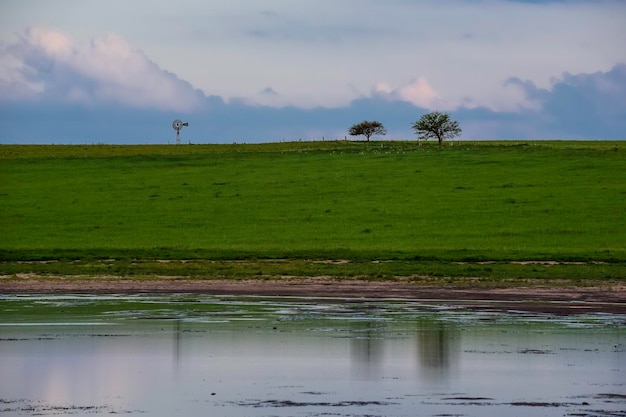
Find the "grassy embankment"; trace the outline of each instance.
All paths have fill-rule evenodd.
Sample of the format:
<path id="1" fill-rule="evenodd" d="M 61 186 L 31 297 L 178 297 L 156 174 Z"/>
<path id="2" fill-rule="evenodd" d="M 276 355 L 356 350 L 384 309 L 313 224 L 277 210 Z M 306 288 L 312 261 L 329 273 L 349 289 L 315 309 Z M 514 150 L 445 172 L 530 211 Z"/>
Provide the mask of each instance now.
<path id="1" fill-rule="evenodd" d="M 620 142 L 458 142 L 439 149 L 432 143 L 418 147 L 415 142 L 350 142 L 343 141 L 237 145 L 129 146 L 22 146 L 0 145 L 0 274 L 129 275 L 146 279 L 159 275 L 182 275 L 198 278 L 240 278 L 283 275 L 384 278 L 394 276 L 483 277 L 495 282 L 502 279 L 529 279 L 618 280 L 626 277 L 626 147 Z"/>

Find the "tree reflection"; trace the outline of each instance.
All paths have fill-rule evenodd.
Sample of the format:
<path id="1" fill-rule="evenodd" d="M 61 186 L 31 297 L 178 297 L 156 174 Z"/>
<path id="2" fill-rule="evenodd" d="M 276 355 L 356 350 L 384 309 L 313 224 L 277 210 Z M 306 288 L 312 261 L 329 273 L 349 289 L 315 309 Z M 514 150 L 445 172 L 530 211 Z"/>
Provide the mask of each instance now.
<path id="1" fill-rule="evenodd" d="M 418 328 L 417 335 L 417 350 L 421 371 L 425 377 L 445 377 L 448 373 L 451 367 L 455 366 L 458 360 L 459 333 L 454 325 L 443 321 L 435 320 L 420 320 L 417 324 Z"/>
<path id="2" fill-rule="evenodd" d="M 355 369 L 358 375 L 366 377 L 375 372 L 380 366 L 383 359 L 384 341 L 381 337 L 379 327 L 381 323 L 374 321 L 365 321 L 363 322 L 355 322 L 352 326 L 350 340 L 351 357 L 356 367 Z"/>
<path id="3" fill-rule="evenodd" d="M 178 371 L 180 367 L 181 361 L 182 332 L 181 327 L 181 320 L 179 319 L 174 322 L 173 337 L 174 342 L 173 351 L 173 362 L 176 370 Z"/>

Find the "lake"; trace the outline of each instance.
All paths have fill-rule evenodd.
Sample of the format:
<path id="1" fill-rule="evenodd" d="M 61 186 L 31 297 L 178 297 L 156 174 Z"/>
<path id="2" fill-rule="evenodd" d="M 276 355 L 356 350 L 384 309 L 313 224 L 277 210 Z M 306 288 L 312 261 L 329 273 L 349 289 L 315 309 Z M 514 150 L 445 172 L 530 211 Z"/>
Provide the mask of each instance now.
<path id="1" fill-rule="evenodd" d="M 471 307 L 461 302 L 425 302 L 398 300 L 231 297 L 178 294 L 170 295 L 90 296 L 86 295 L 0 296 L 0 415 L 58 415 L 85 416 L 117 414 L 144 416 L 414 416 L 626 416 L 626 315 L 606 314 L 556 315 Z"/>

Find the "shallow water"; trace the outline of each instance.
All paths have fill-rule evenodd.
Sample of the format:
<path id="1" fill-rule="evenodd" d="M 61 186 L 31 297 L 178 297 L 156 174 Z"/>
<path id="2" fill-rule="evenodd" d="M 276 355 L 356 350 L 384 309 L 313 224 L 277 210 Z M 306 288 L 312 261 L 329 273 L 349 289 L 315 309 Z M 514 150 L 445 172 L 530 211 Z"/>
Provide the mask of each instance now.
<path id="1" fill-rule="evenodd" d="M 460 303 L 424 303 L 401 301 L 234 297 L 216 297 L 195 295 L 137 296 L 0 296 L 0 415 L 62 415 L 83 416 L 115 414 L 161 416 L 452 416 L 626 416 L 626 316 L 605 314 L 559 316 L 509 311 L 501 312 L 473 310 Z"/>

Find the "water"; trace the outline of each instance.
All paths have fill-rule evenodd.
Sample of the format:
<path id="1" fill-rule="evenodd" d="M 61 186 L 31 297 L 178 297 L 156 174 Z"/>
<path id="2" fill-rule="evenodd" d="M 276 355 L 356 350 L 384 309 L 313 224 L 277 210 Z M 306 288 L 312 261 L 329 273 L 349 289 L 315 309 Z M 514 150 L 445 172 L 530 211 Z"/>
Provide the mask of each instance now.
<path id="1" fill-rule="evenodd" d="M 232 297 L 188 295 L 141 296 L 0 296 L 0 415 L 56 415 L 87 416 L 116 414 L 158 416 L 495 416 L 626 416 L 626 315 L 599 314 L 569 316 L 472 310 L 459 303 L 434 304 L 399 301 Z"/>

